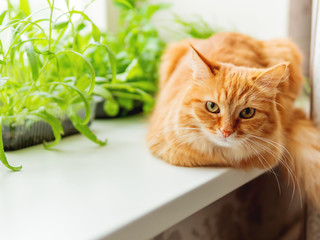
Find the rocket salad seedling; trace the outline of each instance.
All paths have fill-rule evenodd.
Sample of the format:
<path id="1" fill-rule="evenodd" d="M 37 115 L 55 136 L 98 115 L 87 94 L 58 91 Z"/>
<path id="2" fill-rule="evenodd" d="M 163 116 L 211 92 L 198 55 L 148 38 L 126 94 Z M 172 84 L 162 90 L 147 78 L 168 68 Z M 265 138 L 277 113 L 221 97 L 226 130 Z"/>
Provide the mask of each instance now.
<path id="1" fill-rule="evenodd" d="M 150 20 L 152 15 L 164 6 L 160 5 L 144 4 L 138 8 L 138 1 L 116 0 L 115 3 L 121 5 L 121 12 L 120 23 L 123 27 L 117 36 L 100 32 L 98 28 L 84 12 L 70 8 L 68 1 L 66 3 L 68 10 L 64 12 L 54 7 L 54 0 L 47 0 L 48 8 L 39 11 L 49 11 L 48 18 L 35 18 L 36 14 L 30 11 L 28 0 L 21 0 L 18 9 L 8 0 L 8 9 L 0 14 L 0 105 L 1 127 L 22 124 L 26 124 L 26 119 L 34 121 L 38 119 L 46 122 L 51 126 L 55 139 L 52 143 L 46 143 L 45 147 L 51 147 L 59 142 L 63 131 L 59 118 L 61 112 L 65 112 L 77 130 L 98 144 L 105 145 L 104 141 L 99 140 L 90 130 L 87 125 L 90 117 L 90 101 L 93 95 L 98 95 L 105 99 L 104 109 L 108 116 L 114 116 L 118 114 L 120 108 L 130 111 L 134 106 L 133 101 L 141 102 L 146 112 L 150 111 L 154 102 L 153 95 L 156 91 L 157 69 L 160 56 L 165 45 L 160 39 Z M 0 145 L 0 158 L 4 165 L 15 171 L 21 169 L 10 165 L 6 159 L 1 140 Z M 86 113 L 84 119 L 78 117 L 79 104 L 84 107 Z M 10 36 L 10 40 L 6 41 L 2 36 Z"/>
<path id="2" fill-rule="evenodd" d="M 132 111 L 137 101 L 143 105 L 143 109 L 146 113 L 150 112 L 154 104 L 154 100 L 153 96 L 157 90 L 158 68 L 160 57 L 164 49 L 165 45 L 164 41 L 160 39 L 158 32 L 151 21 L 152 16 L 157 12 L 167 8 L 168 4 L 155 4 L 149 3 L 143 0 L 115 0 L 114 3 L 120 8 L 119 30 L 118 34 L 114 36 L 110 34 L 102 34 L 101 38 L 101 42 L 109 48 L 100 47 L 99 50 L 92 48 L 87 49 L 87 55 L 95 69 L 98 80 L 96 80 L 96 85 L 94 93 L 101 96 L 105 99 L 104 110 L 108 116 L 114 116 L 118 115 L 121 108 L 126 112 Z M 114 54 L 110 54 L 109 49 L 113 50 Z M 116 78 L 113 76 L 116 71 Z M 105 53 L 109 53 L 108 58 Z M 117 64 L 112 64 L 114 60 Z"/>
<path id="3" fill-rule="evenodd" d="M 84 50 L 91 44 L 99 42 L 100 38 L 100 31 L 84 12 L 71 9 L 66 12 L 62 12 L 54 7 L 54 0 L 48 0 L 49 18 L 36 19 L 31 15 L 28 0 L 20 0 L 19 8 L 15 8 L 8 0 L 8 9 L 0 15 L 1 26 L 0 32 L 0 106 L 1 126 L 16 126 L 30 120 L 34 121 L 38 119 L 48 123 L 52 129 L 55 139 L 52 143 L 46 143 L 44 147 L 51 147 L 58 143 L 63 132 L 59 117 L 64 112 L 68 116 L 77 130 L 94 142 L 100 145 L 107 143 L 98 139 L 91 131 L 87 125 L 90 119 L 90 103 L 95 85 L 95 71 L 90 60 L 84 54 Z M 22 167 L 14 167 L 9 164 L 5 157 L 2 138 L 0 144 L 0 159 L 5 166 L 15 171 Z M 86 22 L 90 23 L 92 29 L 89 36 L 79 34 L 78 27 Z M 85 108 L 85 115 L 82 119 L 77 114 L 80 108 Z M 76 15 L 80 15 L 81 18 L 74 21 Z M 65 22 L 59 22 L 62 18 Z M 6 36 L 10 36 L 9 41 Z"/>

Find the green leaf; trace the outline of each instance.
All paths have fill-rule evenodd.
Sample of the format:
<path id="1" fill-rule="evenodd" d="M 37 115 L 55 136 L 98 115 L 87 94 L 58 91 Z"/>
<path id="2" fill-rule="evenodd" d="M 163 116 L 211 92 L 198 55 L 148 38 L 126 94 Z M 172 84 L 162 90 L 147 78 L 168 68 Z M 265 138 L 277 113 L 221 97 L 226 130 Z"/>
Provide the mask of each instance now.
<path id="1" fill-rule="evenodd" d="M 138 74 L 134 74 L 138 72 L 139 74 L 143 72 L 142 71 L 138 64 L 138 60 L 136 58 L 131 61 L 131 62 L 127 67 L 123 73 L 117 75 L 118 79 L 124 82 L 128 80 L 130 77 L 131 74 L 131 77 L 136 75 Z"/>
<path id="2" fill-rule="evenodd" d="M 16 167 L 11 166 L 8 162 L 6 156 L 4 152 L 3 140 L 2 135 L 2 117 L 0 117 L 0 159 L 3 164 L 8 168 L 14 171 L 18 171 L 21 170 L 22 166 Z"/>
<path id="3" fill-rule="evenodd" d="M 79 90 L 83 91 L 89 87 L 90 83 L 90 76 L 87 74 L 85 74 L 76 79 L 75 85 Z"/>
<path id="4" fill-rule="evenodd" d="M 50 50 L 43 51 L 39 50 L 37 46 L 35 44 L 33 47 L 34 51 L 38 54 L 45 55 L 51 55 L 55 53 L 48 51 Z"/>
<path id="5" fill-rule="evenodd" d="M 117 62 L 116 57 L 114 53 L 110 48 L 110 47 L 105 44 L 98 44 L 100 43 L 94 45 L 105 48 L 107 50 L 108 56 L 110 62 L 112 74 L 112 82 L 115 82 L 116 81 L 117 73 Z"/>
<path id="6" fill-rule="evenodd" d="M 35 81 L 38 79 L 39 75 L 38 61 L 36 57 L 35 52 L 33 47 L 32 42 L 27 42 L 25 45 L 26 50 L 27 54 L 27 55 L 32 72 L 32 80 Z"/>
<path id="7" fill-rule="evenodd" d="M 170 7 L 171 5 L 172 4 L 164 3 L 162 4 L 160 4 L 150 5 L 147 10 L 146 17 L 148 19 L 150 19 L 157 11 L 165 9 Z"/>
<path id="8" fill-rule="evenodd" d="M 111 93 L 106 89 L 99 85 L 95 85 L 95 89 L 94 87 L 93 93 L 97 95 L 102 97 L 103 98 L 108 100 L 112 100 L 113 98 Z"/>
<path id="9" fill-rule="evenodd" d="M 143 106 L 143 112 L 148 113 L 150 113 L 152 110 L 154 106 L 154 102 L 146 102 Z"/>
<path id="10" fill-rule="evenodd" d="M 125 92 L 112 90 L 112 94 L 117 97 L 127 99 L 129 99 L 141 101 L 143 102 L 145 100 L 144 97 L 138 94 L 131 93 L 127 93 Z"/>
<path id="11" fill-rule="evenodd" d="M 138 81 L 136 82 L 128 82 L 127 85 L 135 88 L 138 88 L 145 91 L 156 92 L 157 88 L 155 84 L 151 82 L 143 81 Z"/>
<path id="12" fill-rule="evenodd" d="M 69 0 L 65 0 L 67 8 L 68 10 L 69 8 Z"/>
<path id="13" fill-rule="evenodd" d="M 100 40 L 101 34 L 99 29 L 92 21 L 92 33 L 93 39 L 97 42 L 101 41 Z"/>
<path id="14" fill-rule="evenodd" d="M 138 88 L 131 87 L 129 84 L 125 83 L 120 83 L 122 84 L 105 84 L 105 87 L 112 92 L 113 95 L 125 98 L 138 100 L 146 102 L 150 102 L 150 103 L 154 101 L 153 97 L 149 94 Z"/>
<path id="15" fill-rule="evenodd" d="M 207 38 L 216 32 L 209 26 L 209 24 L 202 19 L 201 16 L 197 16 L 197 17 L 195 20 L 187 21 L 176 15 L 175 18 L 175 22 L 176 22 L 181 25 L 183 32 L 194 38 Z"/>
<path id="16" fill-rule="evenodd" d="M 97 95 L 102 97 L 105 101 L 103 107 L 104 110 L 107 115 L 112 117 L 117 115 L 119 113 L 120 107 L 116 100 L 115 100 L 110 92 L 106 89 L 99 85 L 96 85 L 94 90 L 93 93 Z"/>
<path id="17" fill-rule="evenodd" d="M 29 23 L 20 31 L 19 32 L 17 28 L 15 29 L 17 34 L 15 35 L 14 39 L 9 47 L 5 56 L 5 57 L 9 55 L 13 55 L 14 48 L 16 47 L 16 43 L 18 42 L 20 38 L 24 33 L 29 31 L 32 27 L 33 26 L 37 26 L 44 34 L 45 36 L 45 32 L 44 31 L 39 24 L 37 24 L 38 21 L 33 22 L 29 21 L 18 21 L 20 22 L 24 22 Z M 0 32 L 4 30 L 6 27 L 2 29 L 1 28 Z M 12 58 L 13 60 L 13 57 Z"/>
<path id="18" fill-rule="evenodd" d="M 62 29 L 68 26 L 69 22 L 70 21 L 62 21 L 64 22 L 56 23 L 54 24 L 53 28 L 57 30 Z"/>
<path id="19" fill-rule="evenodd" d="M 54 102 L 56 102 L 59 106 L 63 106 L 65 104 L 65 100 L 63 98 L 55 96 L 47 92 L 42 92 L 37 91 L 37 92 L 32 93 L 28 96 L 34 96 L 47 98 L 53 101 Z M 41 86 L 40 84 L 39 86 Z M 48 90 L 47 88 L 46 90 Z"/>
<path id="20" fill-rule="evenodd" d="M 56 21 L 66 14 L 71 14 L 69 15 L 76 14 L 80 14 L 83 18 L 91 23 L 92 27 L 92 36 L 95 41 L 98 42 L 100 41 L 101 33 L 99 29 L 89 17 L 83 12 L 76 10 L 73 10 L 66 12 L 60 15 L 56 20 Z"/>
<path id="21" fill-rule="evenodd" d="M 67 55 L 74 55 L 78 56 L 85 61 L 85 62 L 89 68 L 91 75 L 89 87 L 88 91 L 85 93 L 90 94 L 91 94 L 94 88 L 95 84 L 95 71 L 93 67 L 88 58 L 87 58 L 82 54 L 78 52 L 71 50 L 65 50 L 56 54 L 56 57 L 66 54 Z"/>
<path id="22" fill-rule="evenodd" d="M 4 54 L 3 45 L 1 39 L 0 40 L 0 54 L 3 55 Z"/>
<path id="23" fill-rule="evenodd" d="M 117 116 L 119 112 L 120 108 L 119 104 L 113 99 L 111 100 L 106 100 L 103 105 L 103 108 L 106 114 L 111 117 Z"/>
<path id="24" fill-rule="evenodd" d="M 130 10 L 134 9 L 134 7 L 129 1 L 125 0 L 116 0 L 114 1 L 116 5 L 129 9 L 132 9 Z"/>
<path id="25" fill-rule="evenodd" d="M 20 0 L 20 4 L 19 9 L 24 13 L 25 17 L 29 16 L 30 14 L 30 9 L 29 5 L 28 0 Z"/>
<path id="26" fill-rule="evenodd" d="M 79 32 L 86 27 L 86 24 L 83 22 L 81 22 L 77 27 L 77 31 Z"/>
<path id="27" fill-rule="evenodd" d="M 2 25 L 4 19 L 8 11 L 9 10 L 4 11 L 0 16 L 0 25 Z"/>
<path id="28" fill-rule="evenodd" d="M 130 111 L 131 110 L 134 108 L 134 104 L 132 99 L 119 97 L 117 100 L 118 100 L 119 105 L 125 109 Z"/>
<path id="29" fill-rule="evenodd" d="M 44 142 L 44 146 L 45 148 L 49 148 L 57 144 L 61 139 L 61 134 L 65 133 L 64 132 L 62 126 L 60 122 L 56 117 L 51 114 L 50 114 L 44 110 L 45 111 L 43 111 L 32 113 L 32 115 L 39 117 L 49 124 L 51 126 L 55 139 L 52 143 L 48 143 Z"/>
<path id="30" fill-rule="evenodd" d="M 66 83 L 60 82 L 54 82 L 50 84 L 60 84 L 73 90 L 78 93 L 78 94 L 80 98 L 84 104 L 85 110 L 85 116 L 83 120 L 81 120 L 80 124 L 87 124 L 90 120 L 91 112 L 90 105 L 86 96 L 77 88 L 72 85 Z M 81 119 L 80 116 L 79 119 Z"/>
<path id="31" fill-rule="evenodd" d="M 78 120 L 78 116 L 74 113 L 70 113 L 69 116 L 75 128 L 82 134 L 92 141 L 102 146 L 107 144 L 107 140 L 103 141 L 99 140 L 96 135 L 92 132 L 86 124 L 81 124 Z"/>

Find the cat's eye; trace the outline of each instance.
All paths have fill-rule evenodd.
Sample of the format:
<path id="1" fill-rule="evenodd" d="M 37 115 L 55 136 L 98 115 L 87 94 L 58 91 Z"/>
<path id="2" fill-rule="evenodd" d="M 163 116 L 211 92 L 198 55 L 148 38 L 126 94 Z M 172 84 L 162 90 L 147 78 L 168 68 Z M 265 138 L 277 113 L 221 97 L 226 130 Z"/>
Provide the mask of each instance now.
<path id="1" fill-rule="evenodd" d="M 209 112 L 214 113 L 219 113 L 220 111 L 219 107 L 216 103 L 208 101 L 207 103 L 206 101 L 206 107 Z"/>
<path id="2" fill-rule="evenodd" d="M 248 119 L 253 117 L 255 113 L 255 109 L 253 108 L 246 108 L 242 110 L 239 115 L 241 118 Z"/>

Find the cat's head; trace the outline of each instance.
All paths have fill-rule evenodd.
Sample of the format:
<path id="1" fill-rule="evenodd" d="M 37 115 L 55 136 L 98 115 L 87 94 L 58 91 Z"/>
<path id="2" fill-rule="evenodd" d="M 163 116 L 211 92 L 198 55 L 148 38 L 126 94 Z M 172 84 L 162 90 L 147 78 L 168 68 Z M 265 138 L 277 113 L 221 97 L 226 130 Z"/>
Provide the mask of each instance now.
<path id="1" fill-rule="evenodd" d="M 189 116 L 190 121 L 201 127 L 201 133 L 205 135 L 210 141 L 221 147 L 230 148 L 252 145 L 252 142 L 263 144 L 264 141 L 274 141 L 280 130 L 280 118 L 276 103 L 277 89 L 278 84 L 288 77 L 288 63 L 283 63 L 267 69 L 259 69 L 243 67 L 238 67 L 231 64 L 212 62 L 207 59 L 195 49 L 192 47 L 192 83 L 184 100 L 183 109 Z M 255 147 L 250 154 L 254 154 L 255 149 L 262 149 Z"/>

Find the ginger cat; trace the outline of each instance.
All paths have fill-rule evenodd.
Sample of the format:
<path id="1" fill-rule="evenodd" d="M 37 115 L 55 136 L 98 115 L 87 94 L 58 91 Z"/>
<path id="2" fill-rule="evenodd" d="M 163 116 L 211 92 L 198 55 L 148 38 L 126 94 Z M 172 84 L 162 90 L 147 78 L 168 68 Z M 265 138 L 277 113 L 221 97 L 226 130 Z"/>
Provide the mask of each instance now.
<path id="1" fill-rule="evenodd" d="M 151 118 L 147 141 L 151 152 L 156 156 L 172 164 L 182 166 L 225 166 L 245 169 L 254 167 L 269 169 L 280 163 L 302 183 L 307 194 L 320 209 L 320 132 L 305 116 L 303 112 L 294 108 L 294 101 L 299 95 L 303 79 L 301 68 L 301 56 L 297 47 L 289 39 L 278 39 L 267 41 L 262 41 L 237 33 L 218 33 L 207 39 L 203 40 L 194 39 L 173 44 L 165 51 L 160 71 L 160 90 L 155 108 Z"/>

